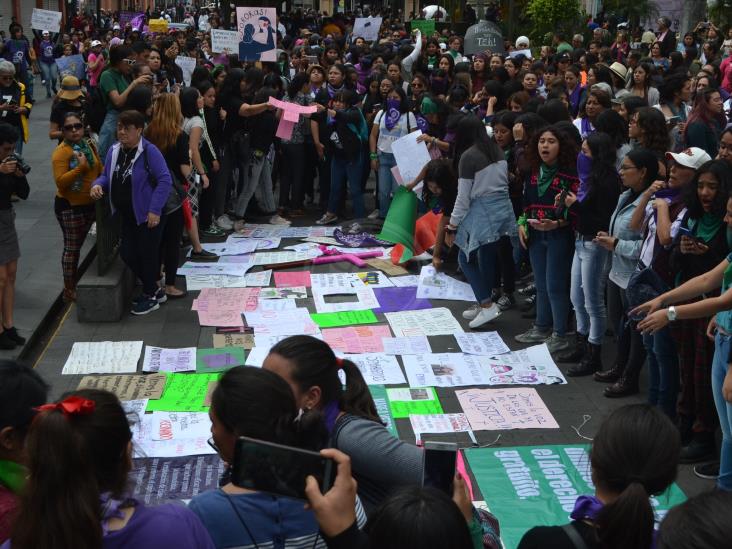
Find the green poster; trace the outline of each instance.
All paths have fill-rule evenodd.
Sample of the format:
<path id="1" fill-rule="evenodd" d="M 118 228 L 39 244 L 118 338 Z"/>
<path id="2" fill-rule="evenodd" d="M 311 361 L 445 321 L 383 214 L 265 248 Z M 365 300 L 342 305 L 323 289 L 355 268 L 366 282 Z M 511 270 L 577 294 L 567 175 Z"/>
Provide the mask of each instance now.
<path id="1" fill-rule="evenodd" d="M 369 389 L 373 398 L 378 413 L 382 420 L 386 425 L 387 430 L 395 437 L 399 438 L 395 423 L 390 412 L 387 391 L 383 385 L 370 385 Z"/>
<path id="2" fill-rule="evenodd" d="M 195 412 L 207 412 L 209 408 L 203 404 L 207 394 L 209 382 L 218 380 L 220 374 L 214 373 L 205 374 L 183 373 L 167 373 L 168 379 L 162 398 L 155 400 L 149 400 L 146 411 Z"/>
<path id="3" fill-rule="evenodd" d="M 506 549 L 515 549 L 525 532 L 535 526 L 562 525 L 570 522 L 569 516 L 579 495 L 594 493 L 589 462 L 588 445 L 551 445 L 498 448 L 466 449 L 465 453 L 470 467 L 489 508 L 499 518 L 502 539 Z M 686 497 L 677 485 L 673 484 L 666 493 L 650 499 L 659 522 L 670 508 L 685 501 Z"/>
<path id="4" fill-rule="evenodd" d="M 429 37 L 435 32 L 436 28 L 435 24 L 435 20 L 429 19 L 431 20 L 414 20 L 410 21 L 410 27 L 412 32 L 418 29 L 425 35 Z"/>
<path id="5" fill-rule="evenodd" d="M 310 315 L 313 321 L 321 328 L 326 328 L 344 326 L 349 326 L 357 324 L 369 324 L 376 323 L 377 319 L 372 310 L 359 310 L 357 311 L 352 311 L 325 313 L 311 313 Z"/>
<path id="6" fill-rule="evenodd" d="M 410 414 L 417 415 L 442 414 L 443 410 L 440 403 L 436 392 L 433 387 L 428 387 L 424 388 L 394 388 L 386 390 L 392 417 L 396 419 L 401 418 L 408 418 Z"/>
<path id="7" fill-rule="evenodd" d="M 237 366 L 243 366 L 245 363 L 245 350 L 241 347 L 230 347 L 197 349 L 196 358 L 196 372 L 201 373 L 209 373 L 222 372 Z"/>

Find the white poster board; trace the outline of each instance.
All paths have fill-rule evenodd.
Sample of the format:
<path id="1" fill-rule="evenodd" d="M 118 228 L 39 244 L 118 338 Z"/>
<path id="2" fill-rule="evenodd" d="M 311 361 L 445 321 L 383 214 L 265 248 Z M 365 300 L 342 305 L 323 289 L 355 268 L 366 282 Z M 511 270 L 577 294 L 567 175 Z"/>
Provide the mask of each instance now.
<path id="1" fill-rule="evenodd" d="M 191 57 L 177 56 L 175 62 L 182 70 L 184 82 L 186 86 L 190 86 L 192 73 L 195 68 L 196 64 L 196 59 Z"/>
<path id="2" fill-rule="evenodd" d="M 422 169 L 431 159 L 430 155 L 425 142 L 417 142 L 417 139 L 422 133 L 419 129 L 409 134 L 398 139 L 392 143 L 392 149 L 399 172 L 404 182 L 407 183 L 416 179 Z"/>
<path id="3" fill-rule="evenodd" d="M 260 61 L 273 62 L 277 61 L 276 46 L 276 27 L 277 21 L 275 8 L 255 7 L 236 7 L 237 29 L 240 41 L 238 45 L 239 59 L 243 61 Z"/>
<path id="4" fill-rule="evenodd" d="M 361 37 L 366 41 L 374 41 L 378 40 L 379 32 L 382 22 L 382 17 L 369 17 L 367 18 L 356 18 L 354 24 L 352 34 L 352 39 L 354 40 L 359 37 Z"/>
<path id="5" fill-rule="evenodd" d="M 211 29 L 211 48 L 213 53 L 225 53 L 230 54 L 237 53 L 239 48 L 239 34 L 237 31 L 233 31 L 218 29 Z"/>
<path id="6" fill-rule="evenodd" d="M 53 32 L 59 33 L 62 16 L 61 12 L 46 10 L 33 7 L 31 21 L 31 28 L 37 30 Z"/>

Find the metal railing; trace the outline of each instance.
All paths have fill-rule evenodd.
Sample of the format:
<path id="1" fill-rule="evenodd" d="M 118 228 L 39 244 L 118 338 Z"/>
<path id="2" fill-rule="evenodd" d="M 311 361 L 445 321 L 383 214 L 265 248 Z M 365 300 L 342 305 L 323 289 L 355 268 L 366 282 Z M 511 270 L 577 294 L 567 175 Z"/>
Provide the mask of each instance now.
<path id="1" fill-rule="evenodd" d="M 103 276 L 113 264 L 119 250 L 121 230 L 120 214 L 112 214 L 111 208 L 108 200 L 99 200 L 96 204 L 96 244 L 98 271 L 98 276 Z"/>

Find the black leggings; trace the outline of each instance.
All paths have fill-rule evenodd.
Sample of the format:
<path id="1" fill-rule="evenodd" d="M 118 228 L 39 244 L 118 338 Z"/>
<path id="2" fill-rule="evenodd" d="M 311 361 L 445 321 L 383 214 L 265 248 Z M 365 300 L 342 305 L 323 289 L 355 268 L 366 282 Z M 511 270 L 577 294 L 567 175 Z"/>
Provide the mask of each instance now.
<path id="1" fill-rule="evenodd" d="M 143 293 L 148 296 L 153 296 L 158 289 L 157 282 L 159 278 L 160 258 L 160 244 L 163 231 L 166 221 L 166 216 L 161 216 L 160 223 L 153 228 L 148 228 L 146 221 L 138 225 L 135 219 L 122 214 L 121 225 L 121 233 L 120 256 L 136 276 L 141 280 L 143 287 Z"/>
<path id="2" fill-rule="evenodd" d="M 175 284 L 179 262 L 180 250 L 180 242 L 184 225 L 183 209 L 181 207 L 166 216 L 167 220 L 163 232 L 160 247 L 160 256 L 165 272 L 165 285 L 170 286 Z"/>

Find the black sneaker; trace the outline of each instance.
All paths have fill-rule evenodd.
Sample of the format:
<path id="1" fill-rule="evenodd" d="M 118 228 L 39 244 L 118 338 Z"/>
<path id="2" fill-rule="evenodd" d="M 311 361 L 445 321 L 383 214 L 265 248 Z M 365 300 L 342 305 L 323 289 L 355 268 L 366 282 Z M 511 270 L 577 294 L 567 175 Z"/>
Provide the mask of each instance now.
<path id="1" fill-rule="evenodd" d="M 26 344 L 26 338 L 21 337 L 18 333 L 16 327 L 11 327 L 9 328 L 4 328 L 4 333 L 7 334 L 8 338 L 12 340 L 15 344 L 20 346 Z"/>
<path id="2" fill-rule="evenodd" d="M 164 287 L 159 287 L 154 296 L 154 298 L 157 302 L 158 304 L 162 304 L 166 302 L 168 298 Z"/>
<path id="3" fill-rule="evenodd" d="M 693 471 L 696 476 L 703 479 L 712 480 L 716 480 L 719 474 L 719 461 L 712 462 L 693 466 Z"/>
<path id="4" fill-rule="evenodd" d="M 12 350 L 16 348 L 17 344 L 8 336 L 7 332 L 3 331 L 5 332 L 0 333 L 0 350 Z"/>
<path id="5" fill-rule="evenodd" d="M 158 301 L 153 297 L 142 295 L 138 300 L 133 303 L 133 307 L 130 314 L 141 316 L 139 315 L 145 315 L 160 308 Z"/>
<path id="6" fill-rule="evenodd" d="M 684 464 L 705 462 L 715 457 L 716 450 L 713 433 L 695 433 L 690 443 L 682 447 L 679 458 L 679 462 Z"/>
<path id="7" fill-rule="evenodd" d="M 217 254 L 202 249 L 201 252 L 191 251 L 190 257 L 191 261 L 196 262 L 214 262 L 218 261 L 219 257 Z"/>

